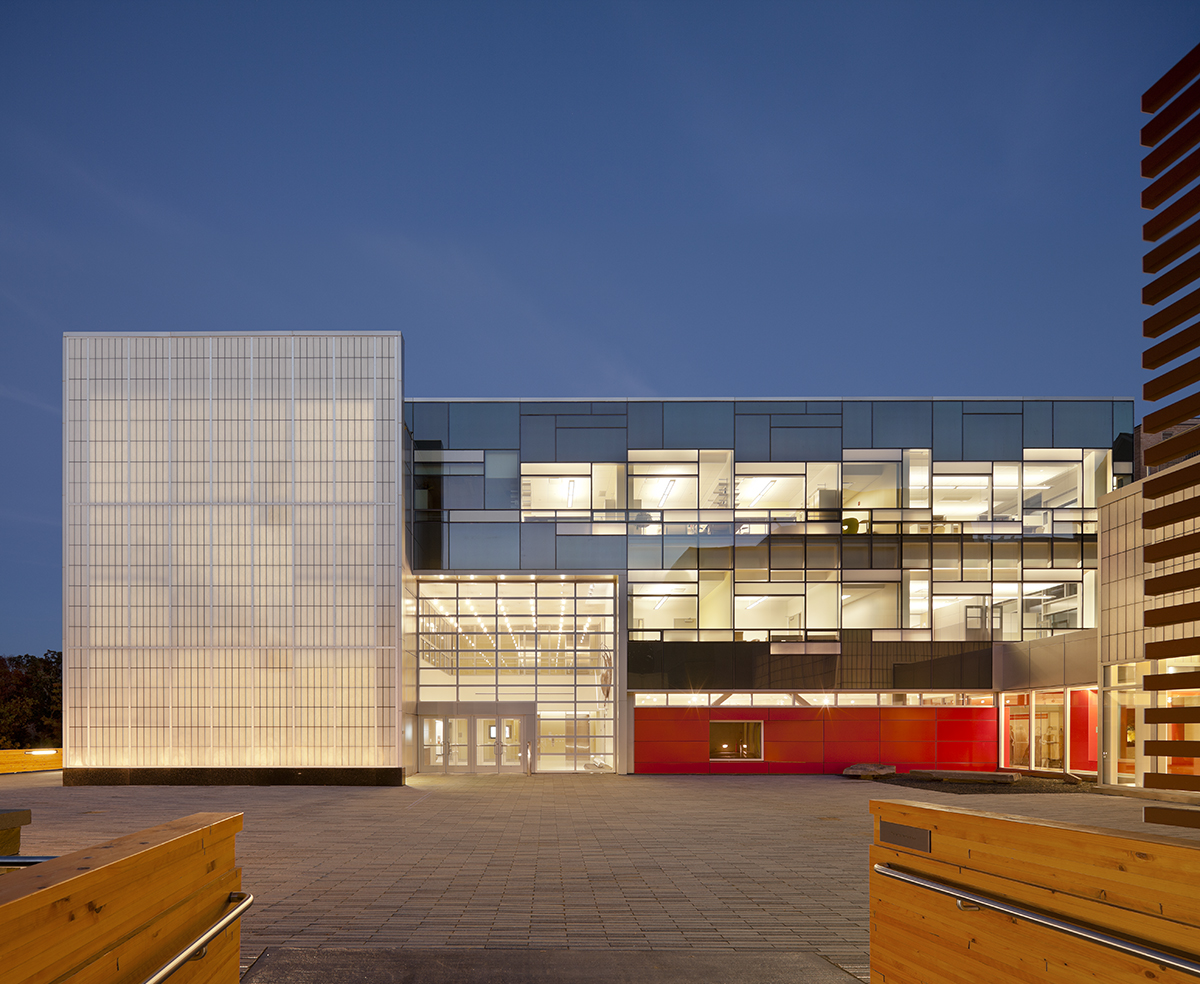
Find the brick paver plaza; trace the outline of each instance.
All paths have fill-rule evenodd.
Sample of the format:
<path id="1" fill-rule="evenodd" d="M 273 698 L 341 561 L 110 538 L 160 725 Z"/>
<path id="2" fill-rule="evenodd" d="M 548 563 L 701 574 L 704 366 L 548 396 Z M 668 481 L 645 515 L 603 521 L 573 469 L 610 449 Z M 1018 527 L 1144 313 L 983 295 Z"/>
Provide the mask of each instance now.
<path id="1" fill-rule="evenodd" d="M 61 787 L 59 772 L 0 777 L 0 807 L 32 809 L 34 823 L 23 832 L 22 853 L 59 855 L 197 811 L 242 811 L 246 827 L 237 839 L 244 886 L 257 900 L 243 921 L 243 964 L 249 964 L 268 946 L 318 947 L 699 949 L 813 951 L 865 979 L 868 966 L 867 848 L 872 834 L 867 801 L 874 798 L 910 799 L 1157 834 L 1200 837 L 1200 833 L 1142 824 L 1142 801 L 1101 795 L 958 795 L 819 776 L 578 776 L 416 777 L 404 788 L 290 787 Z"/>

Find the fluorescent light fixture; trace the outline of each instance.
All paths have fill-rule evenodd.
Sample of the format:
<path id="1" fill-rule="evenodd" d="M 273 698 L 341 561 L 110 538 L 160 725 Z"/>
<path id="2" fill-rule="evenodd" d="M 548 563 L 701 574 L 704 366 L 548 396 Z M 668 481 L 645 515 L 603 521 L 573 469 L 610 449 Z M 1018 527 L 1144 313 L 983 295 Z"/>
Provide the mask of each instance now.
<path id="1" fill-rule="evenodd" d="M 676 479 L 670 479 L 667 482 L 664 490 L 658 504 L 661 509 L 664 506 L 676 483 Z"/>
<path id="2" fill-rule="evenodd" d="M 575 489 L 575 480 L 568 480 L 567 497 L 567 507 L 570 508 L 573 506 L 574 493 Z"/>
<path id="3" fill-rule="evenodd" d="M 766 596 L 760 596 L 747 605 L 747 610 L 752 609 L 766 600 Z"/>
<path id="4" fill-rule="evenodd" d="M 755 506 L 767 493 L 776 483 L 776 479 L 770 479 L 763 487 L 750 503 L 750 507 Z"/>
<path id="5" fill-rule="evenodd" d="M 659 610 L 665 603 L 668 597 L 664 596 L 659 599 L 659 600 L 655 606 L 654 605 L 654 610 Z"/>

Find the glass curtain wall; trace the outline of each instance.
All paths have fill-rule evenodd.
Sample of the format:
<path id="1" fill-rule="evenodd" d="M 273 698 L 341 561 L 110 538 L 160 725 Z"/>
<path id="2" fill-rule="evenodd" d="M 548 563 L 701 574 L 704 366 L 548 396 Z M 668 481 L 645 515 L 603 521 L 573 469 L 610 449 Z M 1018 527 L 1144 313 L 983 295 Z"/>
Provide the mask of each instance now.
<path id="1" fill-rule="evenodd" d="M 1035 771 L 1062 771 L 1092 773 L 1098 772 L 1098 690 L 1092 686 L 1068 689 L 1012 692 L 1002 694 L 1001 747 L 1002 767 Z"/>
<path id="2" fill-rule="evenodd" d="M 1078 460 L 995 463 L 931 463 L 928 450 L 898 451 L 896 461 L 734 463 L 728 453 L 697 451 L 630 451 L 628 548 L 630 638 L 641 640 L 802 642 L 837 639 L 840 629 L 869 629 L 875 641 L 1020 641 L 1096 625 L 1096 490 L 1086 480 L 1085 460 L 1105 452 L 1055 451 Z M 556 464 L 559 486 L 569 487 L 568 469 L 587 467 Z"/>
<path id="3" fill-rule="evenodd" d="M 1150 756 L 1145 754 L 1144 742 L 1158 740 L 1200 741 L 1200 725 L 1171 720 L 1170 710 L 1200 706 L 1200 690 L 1185 688 L 1150 691 L 1143 690 L 1143 677 L 1153 674 L 1189 673 L 1200 670 L 1200 656 L 1187 656 L 1158 660 L 1142 661 L 1104 666 L 1105 733 L 1103 737 L 1103 783 L 1142 786 L 1145 773 L 1200 775 L 1200 757 L 1186 755 Z M 1147 721 L 1147 711 L 1157 720 Z"/>
<path id="4" fill-rule="evenodd" d="M 616 680 L 616 580 L 608 578 L 469 577 L 424 579 L 418 583 L 419 699 L 423 702 L 457 702 L 461 715 L 472 714 L 471 705 L 493 702 L 535 702 L 537 707 L 535 768 L 539 771 L 586 771 L 614 769 L 614 711 Z"/>
<path id="5" fill-rule="evenodd" d="M 399 336 L 105 336 L 66 339 L 65 671 L 67 676 L 66 763 L 68 767 L 396 766 L 396 621 L 398 578 L 398 416 L 401 403 Z"/>

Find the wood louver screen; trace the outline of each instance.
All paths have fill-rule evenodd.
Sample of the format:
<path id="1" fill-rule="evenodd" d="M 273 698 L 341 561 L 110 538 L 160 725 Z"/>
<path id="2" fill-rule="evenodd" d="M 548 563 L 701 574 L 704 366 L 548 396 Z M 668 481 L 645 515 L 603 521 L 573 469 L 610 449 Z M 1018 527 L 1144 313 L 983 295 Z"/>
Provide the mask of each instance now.
<path id="1" fill-rule="evenodd" d="M 1163 434 L 1162 442 L 1146 447 L 1144 462 L 1147 470 L 1164 468 L 1200 453 L 1200 427 L 1193 422 L 1200 414 L 1200 356 L 1200 285 L 1200 120 L 1200 45 L 1196 46 L 1142 96 L 1142 111 L 1154 115 L 1141 131 L 1141 145 L 1150 149 L 1142 161 L 1142 176 L 1151 181 L 1142 192 L 1142 206 L 1155 212 L 1143 226 L 1143 238 L 1150 246 L 1143 259 L 1143 271 L 1154 278 L 1142 290 L 1143 303 L 1156 309 L 1144 321 L 1143 336 L 1156 341 L 1143 352 L 1143 368 L 1157 372 L 1142 388 L 1147 402 L 1171 401 L 1143 417 L 1143 434 Z M 1200 530 L 1200 462 L 1149 478 L 1143 483 L 1146 577 L 1144 627 L 1160 627 L 1174 638 L 1147 643 L 1145 659 L 1193 656 L 1200 652 L 1200 639 L 1192 628 L 1200 619 L 1200 602 L 1193 600 L 1200 585 Z M 1171 758 L 1200 756 L 1200 743 L 1179 738 L 1145 741 L 1144 755 Z M 1145 724 L 1181 725 L 1200 722 L 1200 707 L 1146 708 Z M 1200 775 L 1146 773 L 1143 782 L 1147 788 L 1200 790 Z M 1148 674 L 1143 683 L 1145 691 L 1175 690 L 1189 684 L 1200 685 L 1200 673 Z"/>

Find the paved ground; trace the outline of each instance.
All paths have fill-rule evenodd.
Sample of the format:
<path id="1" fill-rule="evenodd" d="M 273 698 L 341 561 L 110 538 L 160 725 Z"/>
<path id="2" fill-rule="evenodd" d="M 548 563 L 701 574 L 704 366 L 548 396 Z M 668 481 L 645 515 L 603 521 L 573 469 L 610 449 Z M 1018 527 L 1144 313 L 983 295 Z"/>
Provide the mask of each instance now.
<path id="1" fill-rule="evenodd" d="M 1142 801 L 1098 795 L 957 795 L 818 776 L 577 776 L 415 777 L 408 787 L 61 787 L 59 773 L 0 776 L 0 807 L 32 809 L 33 823 L 23 835 L 22 853 L 61 854 L 196 811 L 244 811 L 246 828 L 237 840 L 245 886 L 258 900 L 243 921 L 243 965 L 249 965 L 268 947 L 461 948 L 816 953 L 865 979 L 868 965 L 867 849 L 871 828 L 867 805 L 871 798 L 912 799 L 1159 834 L 1200 838 L 1200 832 L 1141 824 Z"/>

